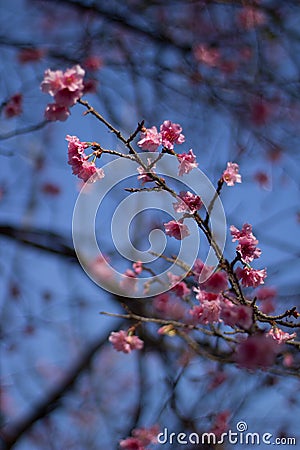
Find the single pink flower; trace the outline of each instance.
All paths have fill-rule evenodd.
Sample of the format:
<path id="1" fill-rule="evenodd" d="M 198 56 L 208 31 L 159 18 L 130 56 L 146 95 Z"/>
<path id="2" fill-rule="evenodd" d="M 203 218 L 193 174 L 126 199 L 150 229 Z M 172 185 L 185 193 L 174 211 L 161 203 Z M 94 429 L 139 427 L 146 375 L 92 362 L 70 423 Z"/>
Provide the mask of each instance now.
<path id="1" fill-rule="evenodd" d="M 60 105 L 55 104 L 57 103 L 53 103 L 47 105 L 44 115 L 47 121 L 64 121 L 69 117 L 70 113 L 69 109 L 67 107 Z"/>
<path id="2" fill-rule="evenodd" d="M 162 134 L 158 133 L 157 128 L 154 126 L 150 128 L 141 133 L 142 139 L 136 144 L 143 149 L 151 152 L 155 152 L 162 142 L 161 139 L 161 135 Z"/>
<path id="3" fill-rule="evenodd" d="M 137 337 L 139 336 L 132 335 L 128 335 L 127 331 L 121 330 L 117 332 L 111 332 L 109 339 L 109 340 L 112 344 L 115 350 L 125 353 L 129 353 L 133 350 L 139 350 L 143 348 L 144 344 L 142 340 Z"/>
<path id="4" fill-rule="evenodd" d="M 78 177 L 84 181 L 85 182 L 93 182 L 97 180 L 97 179 L 101 179 L 105 176 L 104 172 L 102 168 L 97 168 L 93 162 L 85 161 L 82 162 L 80 173 L 79 171 Z"/>
<path id="5" fill-rule="evenodd" d="M 164 223 L 165 231 L 166 234 L 178 240 L 181 240 L 190 235 L 189 229 L 186 225 L 179 221 L 172 220 L 167 223 Z"/>
<path id="6" fill-rule="evenodd" d="M 71 68 L 67 69 L 63 74 L 63 87 L 68 89 L 70 91 L 82 91 L 84 86 L 83 85 L 83 78 L 85 74 L 84 68 L 83 70 L 80 65 L 76 65 Z"/>
<path id="7" fill-rule="evenodd" d="M 4 108 L 4 113 L 6 117 L 7 118 L 11 118 L 20 115 L 22 112 L 23 95 L 20 93 L 16 93 L 11 97 L 5 105 Z"/>
<path id="8" fill-rule="evenodd" d="M 241 279 L 243 286 L 248 287 L 257 287 L 261 284 L 264 284 L 264 281 L 267 276 L 267 274 L 266 269 L 256 270 L 252 268 L 246 267 L 242 268 L 238 267 L 236 271 L 236 273 L 239 279 Z"/>
<path id="9" fill-rule="evenodd" d="M 198 163 L 196 163 L 196 157 L 193 153 L 192 149 L 190 149 L 188 153 L 179 154 L 178 153 L 177 158 L 180 164 L 179 167 L 179 176 L 183 176 L 184 174 L 188 174 L 191 170 L 197 167 L 198 167 Z"/>
<path id="10" fill-rule="evenodd" d="M 61 192 L 61 191 L 60 187 L 56 184 L 50 182 L 46 182 L 41 186 L 41 190 L 44 194 L 52 196 L 56 196 L 60 194 Z"/>
<path id="11" fill-rule="evenodd" d="M 179 320 L 183 318 L 185 314 L 185 309 L 181 301 L 179 301 L 168 293 L 164 293 L 155 297 L 153 302 L 153 306 L 155 310 L 159 313 L 161 317 L 174 320 Z"/>
<path id="12" fill-rule="evenodd" d="M 282 344 L 295 338 L 297 335 L 295 332 L 291 334 L 288 333 L 275 326 L 274 325 L 269 331 L 266 336 L 267 336 L 275 340 L 278 344 Z"/>
<path id="13" fill-rule="evenodd" d="M 220 53 L 218 49 L 211 47 L 210 49 L 207 45 L 203 44 L 199 44 L 197 45 L 196 45 L 193 51 L 195 59 L 199 62 L 203 63 L 208 66 L 211 67 L 215 67 L 219 65 L 220 63 Z"/>
<path id="14" fill-rule="evenodd" d="M 226 186 L 234 186 L 235 183 L 241 183 L 241 176 L 238 172 L 239 168 L 238 164 L 230 162 L 227 162 L 227 167 L 223 173 L 222 176 L 223 181 L 228 185 Z"/>
<path id="15" fill-rule="evenodd" d="M 52 96 L 54 96 L 59 90 L 64 88 L 65 87 L 63 81 L 63 73 L 61 70 L 53 71 L 49 69 L 47 69 L 44 74 L 44 78 L 41 84 L 41 88 L 42 92 L 47 93 L 48 93 Z"/>
<path id="16" fill-rule="evenodd" d="M 265 286 L 260 288 L 256 291 L 256 296 L 258 300 L 263 301 L 272 300 L 276 297 L 277 293 L 277 289 L 272 287 Z"/>
<path id="17" fill-rule="evenodd" d="M 194 213 L 201 208 L 203 204 L 201 198 L 197 195 L 190 193 L 192 192 L 186 191 L 181 191 L 179 195 L 179 199 L 177 203 L 173 203 L 173 205 L 175 212 L 180 213 L 188 212 L 192 214 Z"/>
<path id="18" fill-rule="evenodd" d="M 170 121 L 171 120 L 167 120 L 163 122 L 163 123 L 160 127 L 161 142 L 163 146 L 164 147 L 170 150 L 174 149 L 174 144 L 182 144 L 185 140 L 185 138 L 183 134 L 181 134 L 182 130 L 182 127 L 178 124 L 176 124 Z"/>
<path id="19" fill-rule="evenodd" d="M 280 349 L 280 347 L 274 340 L 269 338 L 264 334 L 258 334 L 250 336 L 245 340 L 240 343 L 237 347 L 236 352 L 236 361 L 239 366 L 249 369 L 267 368 L 273 365 L 275 361 L 276 356 Z"/>

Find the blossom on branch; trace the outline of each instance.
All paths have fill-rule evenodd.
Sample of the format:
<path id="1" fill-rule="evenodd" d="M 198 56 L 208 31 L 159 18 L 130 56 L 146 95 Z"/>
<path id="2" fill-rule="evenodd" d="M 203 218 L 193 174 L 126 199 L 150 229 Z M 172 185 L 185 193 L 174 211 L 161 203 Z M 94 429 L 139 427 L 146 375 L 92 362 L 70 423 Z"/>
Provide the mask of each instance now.
<path id="1" fill-rule="evenodd" d="M 227 167 L 223 173 L 222 176 L 223 181 L 228 185 L 226 186 L 234 186 L 235 183 L 242 183 L 241 176 L 238 172 L 239 168 L 238 164 L 230 162 L 227 162 Z"/>
<path id="2" fill-rule="evenodd" d="M 138 350 L 142 349 L 144 344 L 143 342 L 138 336 L 134 335 L 129 335 L 128 332 L 127 332 L 123 330 L 119 330 L 121 331 L 111 333 L 109 338 L 109 342 L 111 342 L 115 350 L 128 354 L 129 353 L 133 350 Z"/>
<path id="3" fill-rule="evenodd" d="M 278 344 L 282 344 L 295 338 L 297 335 L 295 332 L 291 334 L 288 333 L 275 326 L 274 328 L 273 326 L 267 334 L 267 336 L 275 340 Z"/>
<path id="4" fill-rule="evenodd" d="M 141 133 L 142 137 L 142 139 L 136 144 L 144 150 L 152 152 L 155 152 L 157 149 L 161 144 L 161 135 L 162 134 L 158 133 L 157 128 L 154 126 L 146 130 Z"/>
<path id="5" fill-rule="evenodd" d="M 86 72 L 78 65 L 68 69 L 64 72 L 60 70 L 54 71 L 47 69 L 44 75 L 44 79 L 41 84 L 41 88 L 42 92 L 47 93 L 54 97 L 55 103 L 48 105 L 45 114 L 46 120 L 58 120 L 65 121 L 69 114 L 68 108 L 74 105 L 81 97 L 83 95 L 84 87 L 83 78 Z"/>
<path id="6" fill-rule="evenodd" d="M 191 170 L 197 167 L 198 167 L 198 163 L 196 163 L 196 157 L 193 153 L 192 149 L 190 149 L 188 153 L 179 154 L 178 153 L 177 158 L 180 164 L 179 167 L 179 176 L 183 176 L 184 174 L 188 174 Z"/>
<path id="7" fill-rule="evenodd" d="M 5 105 L 4 109 L 4 113 L 6 117 L 7 118 L 11 118 L 20 115 L 22 112 L 22 107 L 23 97 L 21 93 L 16 93 L 11 97 Z"/>
<path id="8" fill-rule="evenodd" d="M 185 141 L 185 137 L 184 136 L 181 132 L 182 132 L 182 127 L 178 124 L 176 124 L 170 121 L 171 120 L 167 120 L 163 122 L 163 123 L 160 127 L 161 142 L 163 146 L 164 147 L 170 150 L 173 150 L 174 146 L 174 144 L 181 144 Z"/>
<path id="9" fill-rule="evenodd" d="M 164 223 L 165 231 L 166 234 L 178 240 L 181 240 L 190 235 L 190 233 L 188 227 L 180 221 L 179 221 L 172 220 L 167 223 Z"/>
<path id="10" fill-rule="evenodd" d="M 249 369 L 254 369 L 261 368 L 265 369 L 273 365 L 275 361 L 277 355 L 280 350 L 280 347 L 275 341 L 264 334 L 259 334 L 250 336 L 245 340 L 240 343 L 237 347 L 236 352 L 236 361 L 239 366 Z"/>
<path id="11" fill-rule="evenodd" d="M 93 162 L 88 161 L 88 157 L 85 155 L 84 150 L 90 146 L 84 142 L 81 142 L 78 137 L 74 136 L 67 135 L 66 139 L 68 142 L 68 164 L 71 165 L 73 174 L 76 175 L 85 182 L 89 181 L 89 179 L 94 175 L 93 182 L 96 177 L 100 179 L 105 176 L 103 169 L 97 168 Z"/>
<path id="12" fill-rule="evenodd" d="M 173 203 L 174 210 L 178 213 L 182 213 L 187 212 L 192 214 L 194 213 L 201 208 L 203 204 L 201 199 L 200 196 L 190 193 L 192 192 L 186 191 L 181 191 L 179 195 L 179 199 L 177 203 Z"/>
<path id="13" fill-rule="evenodd" d="M 230 230 L 232 237 L 233 235 L 232 242 L 238 241 L 238 245 L 236 249 L 239 254 L 240 254 L 242 261 L 248 264 L 254 259 L 259 258 L 261 254 L 261 250 L 255 246 L 258 244 L 258 241 L 252 232 L 252 226 L 249 224 L 244 224 L 241 231 L 234 226 L 230 226 Z"/>
<path id="14" fill-rule="evenodd" d="M 250 267 L 246 267 L 242 268 L 238 267 L 236 271 L 236 274 L 238 278 L 242 280 L 242 285 L 246 287 L 256 287 L 260 285 L 260 284 L 264 284 L 264 281 L 267 276 L 267 274 L 266 269 L 256 270 Z"/>

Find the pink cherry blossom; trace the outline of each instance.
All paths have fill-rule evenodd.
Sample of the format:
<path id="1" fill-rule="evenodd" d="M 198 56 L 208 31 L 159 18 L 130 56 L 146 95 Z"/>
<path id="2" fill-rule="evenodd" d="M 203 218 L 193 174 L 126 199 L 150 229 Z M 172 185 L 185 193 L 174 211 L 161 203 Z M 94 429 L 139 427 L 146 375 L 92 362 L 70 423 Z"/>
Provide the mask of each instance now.
<path id="1" fill-rule="evenodd" d="M 48 93 L 52 96 L 54 96 L 59 90 L 64 88 L 65 87 L 63 83 L 63 73 L 61 70 L 53 71 L 49 69 L 47 69 L 44 74 L 44 79 L 41 84 L 41 88 L 42 92 L 47 93 Z"/>
<path id="2" fill-rule="evenodd" d="M 192 149 L 190 149 L 188 153 L 179 154 L 178 153 L 177 158 L 180 164 L 179 167 L 179 176 L 183 176 L 184 174 L 188 174 L 191 170 L 197 167 L 198 167 L 198 163 L 196 163 L 196 157 L 193 153 Z"/>
<path id="3" fill-rule="evenodd" d="M 236 249 L 239 254 L 240 254 L 242 261 L 248 264 L 254 259 L 259 258 L 261 254 L 261 250 L 255 246 L 258 244 L 258 241 L 252 232 L 252 226 L 249 224 L 244 224 L 241 231 L 236 228 L 233 224 L 230 228 L 231 233 L 233 237 L 232 240 L 233 242 L 238 241 L 238 245 Z"/>
<path id="4" fill-rule="evenodd" d="M 6 117 L 7 118 L 11 118 L 20 115 L 22 112 L 23 95 L 20 93 L 16 93 L 11 97 L 5 105 L 4 109 L 4 113 Z"/>
<path id="5" fill-rule="evenodd" d="M 197 195 L 190 193 L 192 192 L 186 191 L 181 191 L 179 195 L 179 199 L 177 203 L 173 203 L 173 205 L 175 212 L 180 213 L 188 212 L 192 214 L 194 213 L 201 208 L 203 204 L 201 198 Z"/>
<path id="6" fill-rule="evenodd" d="M 245 305 L 237 305 L 233 303 L 228 299 L 224 299 L 222 306 L 221 317 L 225 324 L 233 328 L 236 326 L 247 330 L 250 328 L 253 322 L 253 312 L 251 308 Z"/>
<path id="7" fill-rule="evenodd" d="M 90 181 L 94 181 L 97 179 L 102 179 L 105 175 L 103 169 L 97 168 L 93 162 L 88 161 L 84 151 L 88 146 L 85 142 L 81 142 L 78 137 L 74 136 L 67 135 L 66 138 L 68 142 L 68 164 L 71 165 L 73 174 L 76 175 L 85 182 Z M 91 180 L 90 179 L 93 176 Z"/>
<path id="8" fill-rule="evenodd" d="M 63 86 L 69 90 L 70 91 L 82 91 L 84 86 L 83 85 L 83 78 L 85 74 L 84 68 L 83 70 L 80 65 L 76 65 L 71 68 L 67 69 L 63 74 Z"/>
<path id="9" fill-rule="evenodd" d="M 267 336 L 275 340 L 278 344 L 282 344 L 295 338 L 297 335 L 295 332 L 291 334 L 288 333 L 275 326 L 270 329 L 270 330 L 267 334 Z"/>
<path id="10" fill-rule="evenodd" d="M 170 121 L 171 120 L 167 120 L 163 122 L 163 123 L 160 127 L 161 142 L 164 147 L 170 150 L 174 149 L 174 144 L 182 144 L 185 140 L 185 138 L 183 134 L 181 134 L 182 130 L 182 127 L 178 124 L 176 124 Z"/>
<path id="11" fill-rule="evenodd" d="M 263 301 L 269 300 L 273 300 L 277 294 L 277 289 L 272 287 L 265 286 L 260 288 L 256 291 L 256 296 L 258 300 Z"/>
<path id="12" fill-rule="evenodd" d="M 237 347 L 236 352 L 236 361 L 239 366 L 249 369 L 267 368 L 273 365 L 277 354 L 280 350 L 280 346 L 272 339 L 268 338 L 265 334 L 259 334 L 250 336 L 245 340 L 240 343 Z"/>
<path id="13" fill-rule="evenodd" d="M 67 88 L 66 88 L 59 90 L 54 96 L 55 104 L 62 106 L 69 107 L 73 106 L 76 102 L 81 96 L 82 95 L 80 90 L 78 90 L 72 91 Z"/>
<path id="14" fill-rule="evenodd" d="M 210 67 L 215 67 L 219 65 L 220 61 L 220 53 L 218 49 L 214 48 L 209 48 L 207 45 L 203 44 L 199 44 L 197 45 L 196 45 L 193 52 L 194 54 L 195 59 L 200 62 L 205 64 Z"/>
<path id="15" fill-rule="evenodd" d="M 190 294 L 192 292 L 191 291 L 187 286 L 185 282 L 180 280 L 182 277 L 175 275 L 170 272 L 167 273 L 170 283 L 170 288 L 172 292 L 176 293 L 177 296 L 182 298 Z"/>
<path id="16" fill-rule="evenodd" d="M 204 290 L 215 293 L 220 293 L 228 288 L 228 277 L 226 272 L 219 270 L 214 272 L 215 268 L 205 265 L 200 259 L 196 259 L 193 268 L 194 277 L 197 283 L 201 284 L 201 290 Z"/>
<path id="17" fill-rule="evenodd" d="M 125 353 L 129 353 L 133 350 L 138 350 L 142 349 L 144 344 L 142 340 L 137 337 L 139 336 L 132 335 L 128 335 L 127 331 L 121 330 L 120 331 L 111 333 L 109 339 L 115 349 L 116 350 Z"/>
<path id="18" fill-rule="evenodd" d="M 219 294 L 209 293 L 196 288 L 193 290 L 197 293 L 196 296 L 200 303 L 200 305 L 195 306 L 189 311 L 195 321 L 204 324 L 212 323 L 221 321 L 220 320 L 221 306 L 221 302 L 222 298 Z"/>
<path id="19" fill-rule="evenodd" d="M 244 267 L 243 269 L 241 268 L 237 268 L 236 273 L 239 279 L 241 279 L 243 286 L 248 287 L 256 287 L 260 285 L 260 284 L 264 284 L 264 281 L 267 276 L 267 274 L 266 269 L 256 270 L 250 267 Z"/>
<path id="20" fill-rule="evenodd" d="M 155 152 L 162 142 L 160 133 L 158 133 L 157 128 L 154 126 L 146 130 L 141 133 L 142 139 L 136 144 L 144 150 L 150 151 L 151 152 Z"/>
<path id="21" fill-rule="evenodd" d="M 78 64 L 68 69 L 64 73 L 60 70 L 54 71 L 47 69 L 44 75 L 44 79 L 41 84 L 41 90 L 44 92 L 49 94 L 54 97 L 55 103 L 48 105 L 45 112 L 45 116 L 47 120 L 59 120 L 63 121 L 67 119 L 68 115 L 70 114 L 68 108 L 74 105 L 83 94 L 84 87 L 83 80 L 85 72 Z"/>
<path id="22" fill-rule="evenodd" d="M 234 186 L 235 183 L 241 183 L 241 176 L 238 172 L 239 168 L 238 164 L 230 162 L 227 162 L 227 167 L 223 173 L 222 176 L 223 181 L 228 185 L 226 186 Z"/>
<path id="23" fill-rule="evenodd" d="M 167 223 L 164 223 L 165 231 L 166 234 L 178 240 L 181 240 L 190 235 L 189 229 L 186 225 L 179 221 L 172 220 Z"/>
<path id="24" fill-rule="evenodd" d="M 70 112 L 68 108 L 66 106 L 55 104 L 57 103 L 52 103 L 47 105 L 44 115 L 47 121 L 64 121 L 70 116 Z"/>

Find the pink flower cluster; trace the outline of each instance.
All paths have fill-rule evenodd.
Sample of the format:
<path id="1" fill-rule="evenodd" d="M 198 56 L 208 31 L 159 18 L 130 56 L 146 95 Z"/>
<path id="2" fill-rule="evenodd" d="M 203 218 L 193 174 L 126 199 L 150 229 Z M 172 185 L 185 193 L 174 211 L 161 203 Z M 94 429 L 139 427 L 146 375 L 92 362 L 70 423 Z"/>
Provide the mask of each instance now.
<path id="1" fill-rule="evenodd" d="M 148 129 L 146 129 L 141 133 L 142 139 L 138 142 L 138 146 L 147 151 L 154 152 L 157 150 L 160 145 L 169 150 L 173 150 L 175 144 L 181 144 L 185 141 L 185 137 L 182 133 L 182 127 L 178 124 L 174 123 L 169 120 L 165 120 L 160 127 L 160 132 L 158 132 L 156 127 L 154 126 Z"/>
<path id="2" fill-rule="evenodd" d="M 121 330 L 117 332 L 112 332 L 110 335 L 109 340 L 112 344 L 115 350 L 128 354 L 129 353 L 133 350 L 138 350 L 142 349 L 144 344 L 143 342 L 138 336 L 134 335 L 129 335 L 128 332 L 124 331 L 125 330 Z"/>
<path id="3" fill-rule="evenodd" d="M 159 432 L 159 428 L 156 424 L 153 427 L 147 428 L 134 429 L 132 432 L 132 436 L 120 441 L 120 447 L 125 450 L 145 450 L 148 445 L 157 443 L 157 436 Z"/>
<path id="4" fill-rule="evenodd" d="M 291 334 L 285 332 L 277 327 L 272 327 L 268 333 L 267 334 L 268 337 L 270 337 L 275 340 L 278 344 L 282 344 L 295 338 L 297 335 L 295 332 Z"/>
<path id="5" fill-rule="evenodd" d="M 224 299 L 222 306 L 221 317 L 225 324 L 233 328 L 237 326 L 247 330 L 250 328 L 253 322 L 253 312 L 251 308 L 247 306 L 243 305 L 237 305 L 231 302 L 230 300 Z"/>
<path id="6" fill-rule="evenodd" d="M 261 254 L 261 250 L 256 247 L 258 241 L 252 232 L 252 226 L 247 223 L 243 225 L 242 230 L 237 229 L 235 226 L 231 225 L 230 230 L 232 237 L 232 242 L 238 241 L 238 245 L 236 249 L 239 254 L 240 254 L 242 261 L 248 264 L 254 259 L 259 258 Z"/>
<path id="7" fill-rule="evenodd" d="M 259 258 L 261 254 L 261 250 L 256 247 L 258 241 L 252 232 L 252 226 L 249 224 L 244 224 L 241 231 L 232 225 L 230 228 L 231 234 L 233 236 L 232 240 L 233 242 L 238 241 L 238 245 L 236 249 L 240 256 L 242 261 L 246 265 L 242 268 L 237 268 L 236 273 L 237 277 L 242 281 L 243 286 L 248 287 L 257 287 L 261 284 L 264 284 L 264 281 L 267 275 L 266 269 L 256 270 L 249 266 L 249 263 L 254 259 Z"/>
<path id="8" fill-rule="evenodd" d="M 239 167 L 237 163 L 227 162 L 227 167 L 223 173 L 222 176 L 223 181 L 228 185 L 226 186 L 234 186 L 235 183 L 240 183 L 242 182 L 241 175 L 237 172 L 239 172 Z"/>
<path id="9" fill-rule="evenodd" d="M 267 276 L 267 274 L 266 269 L 256 270 L 250 267 L 245 266 L 247 267 L 242 268 L 238 267 L 236 271 L 236 274 L 241 281 L 242 281 L 242 285 L 245 287 L 257 287 L 261 284 L 264 284 L 264 281 Z"/>
<path id="10" fill-rule="evenodd" d="M 208 292 L 203 291 L 197 288 L 193 288 L 196 293 L 196 297 L 199 301 L 200 305 L 195 306 L 189 311 L 194 320 L 199 323 L 204 324 L 212 323 L 221 321 L 220 317 L 221 315 L 221 307 L 223 299 L 222 295 L 214 293 Z"/>
<path id="11" fill-rule="evenodd" d="M 190 233 L 188 227 L 179 220 L 179 221 L 172 220 L 164 224 L 166 234 L 178 240 L 181 240 L 190 235 Z"/>
<path id="12" fill-rule="evenodd" d="M 23 97 L 21 93 L 16 93 L 9 99 L 5 105 L 4 109 L 4 113 L 6 117 L 7 118 L 11 118 L 20 115 L 22 112 L 22 107 Z"/>
<path id="13" fill-rule="evenodd" d="M 177 158 L 180 164 L 179 165 L 179 173 L 178 171 L 179 176 L 183 176 L 184 174 L 188 174 L 191 170 L 198 167 L 198 163 L 196 163 L 196 157 L 193 152 L 191 148 L 188 153 L 179 154 L 178 153 Z"/>
<path id="14" fill-rule="evenodd" d="M 66 138 L 68 142 L 68 164 L 71 165 L 73 174 L 76 175 L 86 183 L 92 176 L 96 174 L 98 179 L 104 178 L 104 172 L 102 168 L 97 168 L 93 162 L 88 161 L 88 157 L 85 155 L 84 150 L 90 146 L 86 143 L 80 141 L 78 137 L 74 136 L 67 135 Z"/>
<path id="15" fill-rule="evenodd" d="M 195 281 L 201 285 L 201 289 L 212 292 L 216 293 L 220 293 L 228 288 L 228 278 L 226 272 L 219 270 L 214 273 L 214 268 L 206 265 L 200 259 L 196 259 L 192 270 L 194 274 Z"/>
<path id="16" fill-rule="evenodd" d="M 50 121 L 58 120 L 63 121 L 67 119 L 70 114 L 69 108 L 74 105 L 83 94 L 84 87 L 83 78 L 86 72 L 78 65 L 77 65 L 62 72 L 61 70 L 53 71 L 49 69 L 45 71 L 44 79 L 41 84 L 42 91 L 49 94 L 54 97 L 54 103 L 48 104 L 46 108 L 45 115 L 46 119 Z"/>
<path id="17" fill-rule="evenodd" d="M 276 343 L 274 339 L 270 339 L 267 335 L 263 334 L 256 334 L 249 337 L 238 345 L 236 351 L 236 361 L 239 366 L 245 368 L 255 370 L 253 369 L 261 368 L 265 369 L 273 365 L 275 361 L 277 355 L 280 350 L 280 346 Z"/>
<path id="18" fill-rule="evenodd" d="M 179 195 L 179 199 L 177 203 L 173 203 L 173 205 L 175 212 L 179 213 L 183 213 L 187 212 L 192 214 L 194 213 L 201 208 L 203 204 L 201 198 L 197 195 L 190 193 L 192 192 L 186 191 L 181 191 Z"/>

